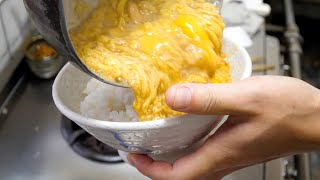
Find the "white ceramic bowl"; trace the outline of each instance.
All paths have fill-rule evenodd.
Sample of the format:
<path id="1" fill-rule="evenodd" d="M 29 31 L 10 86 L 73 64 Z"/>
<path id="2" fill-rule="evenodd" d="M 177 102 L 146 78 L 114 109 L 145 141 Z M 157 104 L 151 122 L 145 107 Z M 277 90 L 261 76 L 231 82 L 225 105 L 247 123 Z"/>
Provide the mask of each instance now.
<path id="1" fill-rule="evenodd" d="M 83 91 L 87 83 L 91 77 L 80 71 L 70 64 L 67 64 L 59 73 L 53 85 L 53 98 L 56 105 L 63 114 L 102 142 L 120 151 L 136 153 L 148 154 L 157 159 L 168 161 L 172 161 L 193 150 L 195 144 L 201 144 L 201 142 L 209 133 L 226 119 L 222 116 L 208 115 L 197 115 L 189 114 L 169 119 L 146 122 L 111 122 L 91 119 L 80 114 L 80 103 L 84 97 Z M 224 39 L 223 51 L 228 55 L 227 60 L 231 66 L 233 81 L 237 81 L 251 76 L 252 67 L 250 58 L 246 51 L 228 39 Z"/>

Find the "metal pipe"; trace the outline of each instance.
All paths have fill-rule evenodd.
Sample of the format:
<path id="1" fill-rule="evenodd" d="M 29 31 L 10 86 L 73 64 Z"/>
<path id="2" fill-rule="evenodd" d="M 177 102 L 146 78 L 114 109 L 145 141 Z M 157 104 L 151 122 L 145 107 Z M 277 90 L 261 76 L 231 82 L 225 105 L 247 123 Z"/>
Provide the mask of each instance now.
<path id="1" fill-rule="evenodd" d="M 301 68 L 300 57 L 300 53 L 298 52 L 291 52 L 293 51 L 289 52 L 290 61 L 291 67 L 291 72 L 292 76 L 296 78 L 301 79 Z"/>
<path id="2" fill-rule="evenodd" d="M 301 71 L 300 56 L 302 53 L 302 49 L 300 43 L 301 35 L 300 37 L 299 29 L 295 21 L 294 9 L 293 8 L 292 0 L 284 0 L 284 4 L 286 21 L 287 29 L 285 35 L 286 39 L 287 39 L 289 55 L 291 66 L 291 72 L 293 77 L 301 79 Z"/>
<path id="3" fill-rule="evenodd" d="M 309 154 L 305 153 L 304 154 L 298 155 L 296 157 L 298 173 L 298 180 L 311 180 L 311 171 L 310 167 Z"/>
<path id="4" fill-rule="evenodd" d="M 287 30 L 285 34 L 285 36 L 287 39 L 289 55 L 291 67 L 291 73 L 293 77 L 301 79 L 301 68 L 300 59 L 302 52 L 302 50 L 300 42 L 301 38 L 298 26 L 297 25 L 295 20 L 295 16 L 293 7 L 292 0 L 284 0 L 284 4 L 286 19 Z M 299 179 L 302 180 L 309 180 L 311 179 L 310 174 L 310 166 L 309 161 L 308 154 L 302 154 L 297 156 L 298 160 L 298 164 Z"/>
<path id="5" fill-rule="evenodd" d="M 292 2 L 292 0 L 284 0 L 284 5 L 286 16 L 286 22 L 288 27 L 297 27 L 295 22 L 295 18 Z"/>

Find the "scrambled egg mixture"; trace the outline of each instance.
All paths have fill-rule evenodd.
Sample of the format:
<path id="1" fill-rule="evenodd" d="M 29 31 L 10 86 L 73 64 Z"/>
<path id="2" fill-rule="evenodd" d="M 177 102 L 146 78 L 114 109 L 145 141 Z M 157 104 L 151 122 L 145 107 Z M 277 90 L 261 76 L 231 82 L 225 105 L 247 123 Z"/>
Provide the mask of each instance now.
<path id="1" fill-rule="evenodd" d="M 222 51 L 222 33 L 224 24 L 218 12 L 213 5 L 205 0 L 102 0 L 99 5 L 81 25 L 70 32 L 73 43 L 81 59 L 91 70 L 101 77 L 127 85 L 133 89 L 135 97 L 134 108 L 138 115 L 140 121 L 146 121 L 172 117 L 182 114 L 170 109 L 165 102 L 165 91 L 174 84 L 190 82 L 199 83 L 223 83 L 231 81 L 229 65 L 225 61 L 225 56 Z"/>

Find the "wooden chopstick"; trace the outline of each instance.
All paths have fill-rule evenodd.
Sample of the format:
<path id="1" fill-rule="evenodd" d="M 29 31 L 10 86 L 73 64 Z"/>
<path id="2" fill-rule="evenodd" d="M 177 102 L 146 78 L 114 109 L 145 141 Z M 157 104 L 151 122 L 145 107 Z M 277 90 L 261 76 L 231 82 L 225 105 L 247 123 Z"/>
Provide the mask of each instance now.
<path id="1" fill-rule="evenodd" d="M 257 72 L 264 71 L 272 70 L 276 67 L 272 65 L 266 66 L 262 65 L 264 66 L 253 66 L 253 72 Z"/>

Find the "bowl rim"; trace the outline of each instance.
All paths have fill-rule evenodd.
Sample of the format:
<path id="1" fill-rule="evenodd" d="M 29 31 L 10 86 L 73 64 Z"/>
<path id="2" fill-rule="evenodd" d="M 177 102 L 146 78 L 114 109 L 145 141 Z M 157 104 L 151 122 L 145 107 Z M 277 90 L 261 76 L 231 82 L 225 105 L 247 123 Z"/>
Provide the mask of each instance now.
<path id="1" fill-rule="evenodd" d="M 52 94 L 54 102 L 59 111 L 64 115 L 73 121 L 77 123 L 85 125 L 91 127 L 97 127 L 105 129 L 137 130 L 146 129 L 153 129 L 162 128 L 170 126 L 180 125 L 183 117 L 193 115 L 191 114 L 187 114 L 171 118 L 165 119 L 161 119 L 152 121 L 140 122 L 118 122 L 104 121 L 86 117 L 77 113 L 73 111 L 61 102 L 63 102 L 59 97 L 57 88 L 60 81 L 63 77 L 64 72 L 73 64 L 67 63 L 61 70 L 57 76 L 53 84 L 52 89 Z M 251 76 L 252 72 L 252 64 L 251 59 L 247 51 L 242 47 L 237 44 L 233 41 L 228 38 L 224 37 L 223 41 L 226 41 L 235 45 L 244 57 L 244 70 L 240 79 L 242 80 L 247 78 Z M 209 115 L 214 117 L 216 115 Z"/>

